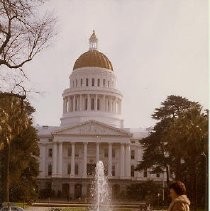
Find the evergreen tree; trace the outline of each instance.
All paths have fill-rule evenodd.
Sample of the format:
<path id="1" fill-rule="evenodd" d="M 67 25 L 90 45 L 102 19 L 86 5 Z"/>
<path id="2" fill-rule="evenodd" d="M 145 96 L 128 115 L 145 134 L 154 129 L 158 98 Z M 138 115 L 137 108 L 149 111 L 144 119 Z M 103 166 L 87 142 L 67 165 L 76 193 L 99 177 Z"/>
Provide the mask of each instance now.
<path id="1" fill-rule="evenodd" d="M 202 185 L 204 191 L 207 184 L 207 181 L 205 177 L 206 173 L 207 159 L 208 125 L 208 116 L 207 112 L 203 112 L 202 107 L 199 103 L 190 101 L 188 99 L 178 96 L 171 95 L 162 103 L 160 108 L 156 108 L 154 113 L 151 117 L 158 121 L 149 135 L 149 136 L 141 140 L 144 149 L 143 160 L 137 167 L 137 170 L 142 170 L 146 168 L 150 168 L 155 172 L 163 172 L 166 168 L 168 183 L 170 175 L 172 179 L 181 180 L 185 182 L 189 190 L 190 196 L 196 208 L 197 203 L 204 205 L 205 191 L 201 192 L 198 191 Z M 195 172 L 201 172 L 198 174 Z"/>
<path id="2" fill-rule="evenodd" d="M 38 138 L 36 129 L 32 126 L 32 113 L 34 112 L 34 108 L 25 100 L 16 95 L 5 93 L 0 93 L 0 113 L 1 117 L 0 126 L 0 156 L 1 170 L 2 194 L 4 201 L 14 201 L 23 200 L 27 201 L 36 197 L 37 189 L 36 178 L 39 172 L 38 164 L 38 160 L 37 158 L 39 154 L 38 142 Z"/>

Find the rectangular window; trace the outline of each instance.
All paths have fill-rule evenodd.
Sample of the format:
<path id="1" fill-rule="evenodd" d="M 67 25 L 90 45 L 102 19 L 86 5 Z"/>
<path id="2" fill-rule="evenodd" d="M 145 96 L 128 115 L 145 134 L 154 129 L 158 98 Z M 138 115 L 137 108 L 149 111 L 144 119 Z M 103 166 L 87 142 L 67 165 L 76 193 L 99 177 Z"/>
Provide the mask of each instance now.
<path id="1" fill-rule="evenodd" d="M 51 138 L 47 139 L 50 141 L 48 142 L 52 142 L 53 139 Z"/>
<path id="2" fill-rule="evenodd" d="M 115 166 L 113 164 L 112 169 L 112 176 L 115 176 Z"/>
<path id="3" fill-rule="evenodd" d="M 91 98 L 91 110 L 94 110 L 94 98 Z"/>
<path id="4" fill-rule="evenodd" d="M 110 87 L 110 81 L 108 81 L 108 87 Z"/>
<path id="5" fill-rule="evenodd" d="M 112 157 L 115 158 L 115 149 L 112 149 Z"/>
<path id="6" fill-rule="evenodd" d="M 85 102 L 85 110 L 89 109 L 88 108 L 88 99 L 86 97 Z"/>
<path id="7" fill-rule="evenodd" d="M 51 176 L 52 174 L 52 165 L 50 163 L 48 166 L 48 176 Z"/>
<path id="8" fill-rule="evenodd" d="M 98 88 L 100 85 L 100 79 L 98 79 Z"/>
<path id="9" fill-rule="evenodd" d="M 78 175 L 79 169 L 78 168 L 78 164 L 75 164 L 75 175 Z"/>
<path id="10" fill-rule="evenodd" d="M 79 153 L 76 149 L 75 156 L 75 157 L 79 157 Z"/>
<path id="11" fill-rule="evenodd" d="M 96 79 L 92 78 L 92 86 L 95 86 L 95 80 Z"/>
<path id="12" fill-rule="evenodd" d="M 105 88 L 105 79 L 103 79 L 103 85 Z"/>
<path id="13" fill-rule="evenodd" d="M 131 159 L 135 159 L 135 150 L 131 150 Z"/>
<path id="14" fill-rule="evenodd" d="M 144 177 L 147 177 L 147 169 L 145 169 L 144 172 Z"/>
<path id="15" fill-rule="evenodd" d="M 104 149 L 104 157 L 108 157 L 108 149 Z"/>
<path id="16" fill-rule="evenodd" d="M 135 177 L 134 176 L 135 169 L 133 165 L 131 167 L 131 177 Z"/>
<path id="17" fill-rule="evenodd" d="M 81 87 L 83 83 L 83 79 L 81 79 Z"/>
<path id="18" fill-rule="evenodd" d="M 71 164 L 68 164 L 67 172 L 69 176 L 71 172 Z"/>
<path id="19" fill-rule="evenodd" d="M 97 110 L 100 110 L 100 99 L 97 99 Z"/>
<path id="20" fill-rule="evenodd" d="M 158 174 L 157 172 L 156 177 L 159 178 L 160 176 L 159 172 Z"/>
<path id="21" fill-rule="evenodd" d="M 53 151 L 51 147 L 48 151 L 48 157 L 52 157 Z"/>
<path id="22" fill-rule="evenodd" d="M 76 88 L 78 84 L 77 82 L 77 78 L 76 80 Z"/>
<path id="23" fill-rule="evenodd" d="M 86 78 L 86 86 L 88 86 L 88 78 Z"/>
<path id="24" fill-rule="evenodd" d="M 70 146 L 68 148 L 68 157 L 70 157 L 72 152 L 72 150 Z"/>

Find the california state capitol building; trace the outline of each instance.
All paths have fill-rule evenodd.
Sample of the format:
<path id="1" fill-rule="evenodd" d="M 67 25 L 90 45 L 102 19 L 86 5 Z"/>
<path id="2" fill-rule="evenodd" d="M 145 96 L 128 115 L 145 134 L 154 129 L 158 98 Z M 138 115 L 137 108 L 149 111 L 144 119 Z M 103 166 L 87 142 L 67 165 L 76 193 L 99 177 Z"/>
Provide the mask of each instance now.
<path id="1" fill-rule="evenodd" d="M 113 194 L 119 193 L 126 190 L 127 186 L 133 183 L 137 183 L 149 180 L 159 181 L 160 182 L 164 179 L 164 175 L 157 174 L 153 174 L 148 170 L 140 172 L 135 170 L 138 162 L 142 160 L 143 150 L 139 140 L 148 135 L 148 129 L 131 130 L 133 128 L 124 128 L 122 115 L 123 95 L 117 87 L 116 80 L 116 76 L 111 61 L 102 53 L 98 49 L 98 40 L 94 31 L 89 39 L 89 50 L 81 55 L 75 62 L 74 66 L 69 78 L 70 82 L 69 87 L 64 90 L 62 95 L 63 103 L 63 112 L 60 126 L 56 127 L 50 126 L 39 126 L 38 128 L 40 154 L 39 161 L 39 169 L 40 173 L 38 178 L 40 190 L 50 188 L 55 194 L 72 199 L 85 198 L 89 197 L 91 185 L 94 177 L 96 163 L 100 160 L 104 162 L 105 171 Z"/>

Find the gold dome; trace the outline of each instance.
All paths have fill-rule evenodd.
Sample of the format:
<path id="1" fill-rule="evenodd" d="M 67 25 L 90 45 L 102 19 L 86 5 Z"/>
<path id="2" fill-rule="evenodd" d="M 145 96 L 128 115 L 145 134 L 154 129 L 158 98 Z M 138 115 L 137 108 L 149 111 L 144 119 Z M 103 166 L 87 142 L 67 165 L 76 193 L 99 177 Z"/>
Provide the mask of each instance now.
<path id="1" fill-rule="evenodd" d="M 76 61 L 74 65 L 73 70 L 84 67 L 96 67 L 105 68 L 111 71 L 113 71 L 113 68 L 111 63 L 109 59 L 102 53 L 97 50 L 98 43 L 98 39 L 97 38 L 94 29 L 93 32 L 89 39 L 89 51 L 86 52 L 81 55 Z"/>
<path id="2" fill-rule="evenodd" d="M 96 67 L 105 68 L 111 71 L 113 71 L 113 68 L 111 63 L 109 59 L 102 53 L 97 50 L 89 50 L 81 55 L 76 61 L 74 65 L 73 70 L 84 67 Z"/>

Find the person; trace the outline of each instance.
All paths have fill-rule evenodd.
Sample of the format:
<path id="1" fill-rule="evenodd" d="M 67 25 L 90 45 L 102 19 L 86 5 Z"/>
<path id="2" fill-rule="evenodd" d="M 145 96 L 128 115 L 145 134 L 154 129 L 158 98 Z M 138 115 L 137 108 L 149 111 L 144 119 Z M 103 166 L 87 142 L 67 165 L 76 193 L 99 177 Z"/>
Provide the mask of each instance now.
<path id="1" fill-rule="evenodd" d="M 188 211 L 190 210 L 189 205 L 190 207 L 190 200 L 188 198 L 186 194 L 186 189 L 185 184 L 180 181 L 178 181 L 173 183 L 169 186 L 170 196 L 172 200 L 172 201 L 168 209 L 168 211 Z"/>

